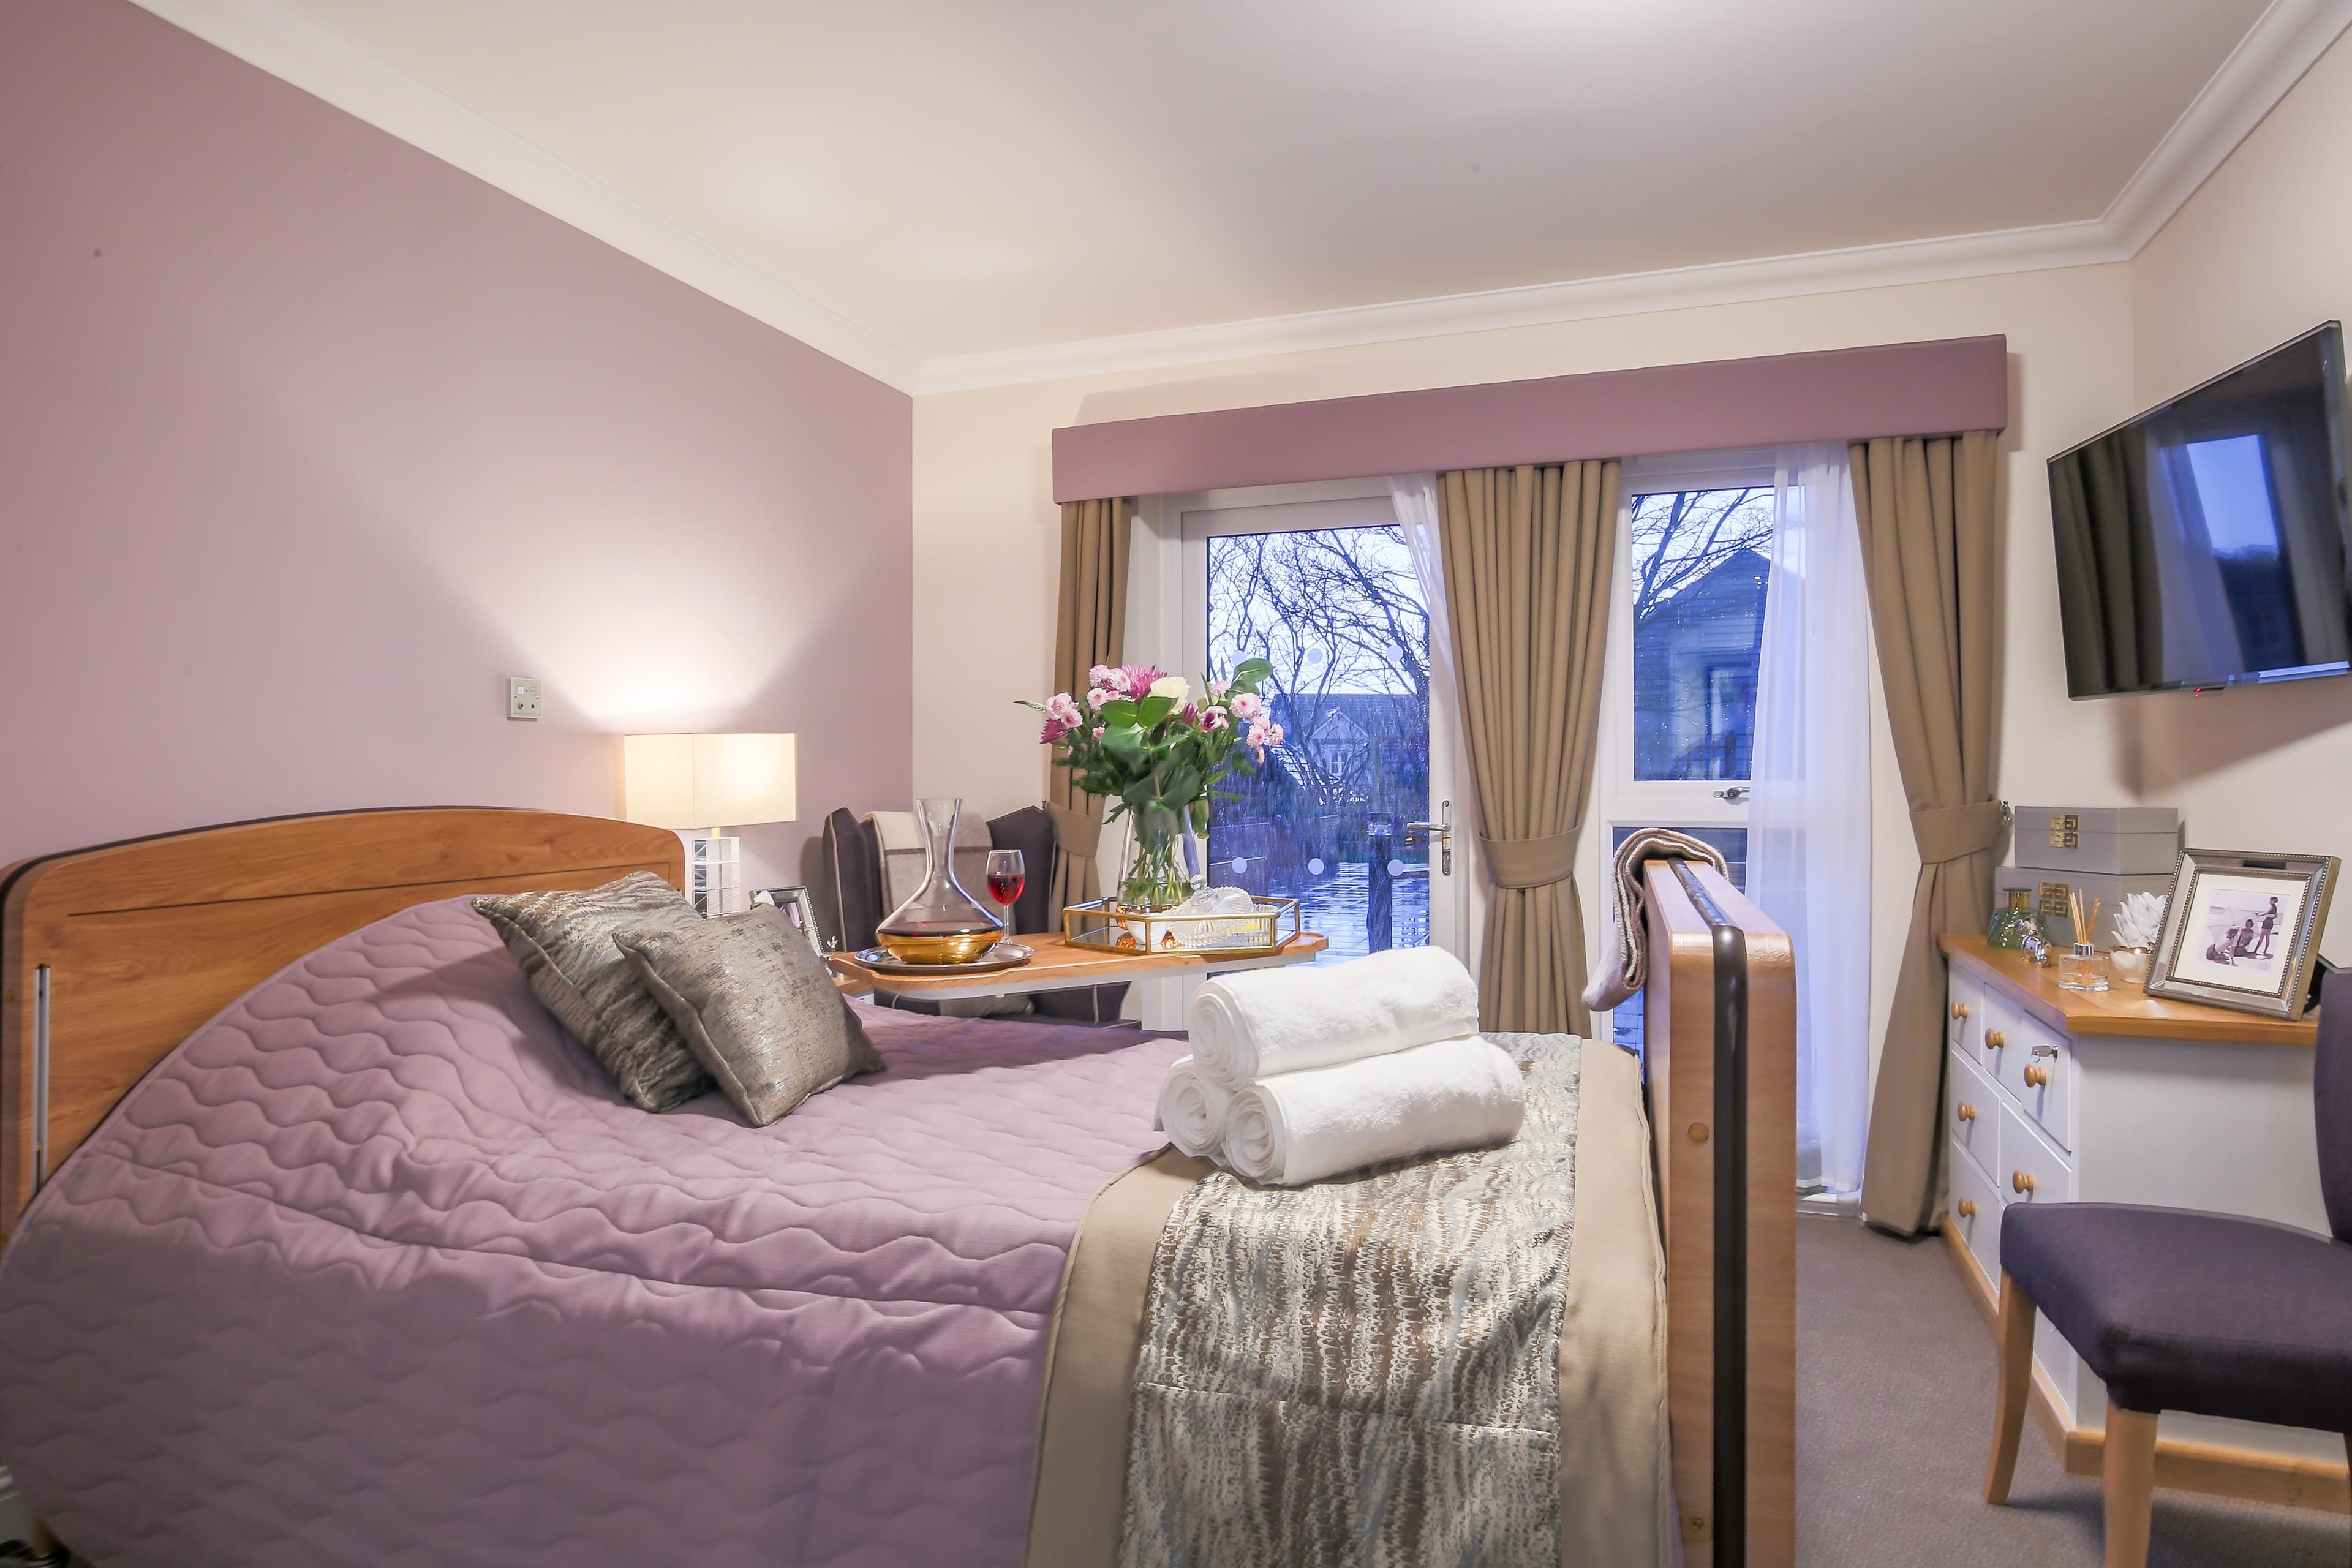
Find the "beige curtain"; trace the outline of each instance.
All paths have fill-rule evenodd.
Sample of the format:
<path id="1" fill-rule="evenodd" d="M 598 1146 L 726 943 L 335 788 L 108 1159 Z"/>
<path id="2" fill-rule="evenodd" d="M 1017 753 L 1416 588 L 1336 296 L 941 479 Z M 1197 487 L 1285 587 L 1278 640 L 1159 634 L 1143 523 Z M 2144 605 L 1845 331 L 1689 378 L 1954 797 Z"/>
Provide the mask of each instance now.
<path id="1" fill-rule="evenodd" d="M 1585 984 L 1584 929 L 1572 864 L 1592 776 L 1622 468 L 1613 460 L 1446 472 L 1438 485 L 1440 547 L 1470 766 L 1493 890 L 1480 964 L 1482 1026 L 1493 1030 L 1588 1033 L 1591 1018 L 1579 995 Z"/>
<path id="2" fill-rule="evenodd" d="M 1097 664 L 1117 665 L 1122 658 L 1127 582 L 1132 536 L 1130 499 L 1112 499 L 1064 503 L 1056 632 L 1050 689 L 1084 698 L 1088 670 Z M 1056 930 L 1064 905 L 1099 897 L 1102 881 L 1097 862 L 1105 806 L 1100 799 L 1076 790 L 1069 771 L 1048 763 L 1045 807 L 1055 827 L 1057 847 L 1052 883 L 1050 916 Z"/>
<path id="3" fill-rule="evenodd" d="M 1990 912 L 1991 871 L 2003 826 L 2001 806 L 1992 796 L 1996 663 L 1994 635 L 1996 436 L 1979 432 L 1949 437 L 1883 439 L 1852 445 L 1849 457 L 1875 639 L 1890 722 L 1921 864 L 1873 1104 L 1861 1206 L 1874 1225 L 1909 1235 L 1928 1224 L 1935 1201 L 1947 968 L 1936 942 L 1941 933 L 1982 932 Z"/>

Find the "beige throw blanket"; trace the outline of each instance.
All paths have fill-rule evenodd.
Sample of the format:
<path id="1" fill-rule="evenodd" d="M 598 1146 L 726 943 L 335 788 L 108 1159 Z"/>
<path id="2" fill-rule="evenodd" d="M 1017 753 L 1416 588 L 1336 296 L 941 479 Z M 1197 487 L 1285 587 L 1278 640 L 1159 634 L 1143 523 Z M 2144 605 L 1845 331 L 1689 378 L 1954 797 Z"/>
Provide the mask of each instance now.
<path id="1" fill-rule="evenodd" d="M 1497 1036 L 1528 1071 L 1528 1126 L 1511 1146 L 1400 1164 L 1296 1191 L 1268 1191 L 1167 1156 L 1107 1188 L 1082 1229 L 1055 1324 L 1028 1557 L 1031 1568 L 1339 1562 L 1369 1564 L 1664 1564 L 1674 1532 L 1664 1394 L 1663 1272 L 1636 1062 L 1621 1050 L 1565 1037 Z"/>
<path id="2" fill-rule="evenodd" d="M 1643 866 L 1652 858 L 1680 858 L 1705 862 L 1719 872 L 1727 872 L 1726 859 L 1715 847 L 1689 836 L 1667 828 L 1636 830 L 1617 848 L 1612 865 L 1612 920 L 1602 934 L 1602 960 L 1580 998 L 1588 1008 L 1597 1011 L 1614 1008 L 1643 990 L 1646 983 L 1647 961 Z"/>

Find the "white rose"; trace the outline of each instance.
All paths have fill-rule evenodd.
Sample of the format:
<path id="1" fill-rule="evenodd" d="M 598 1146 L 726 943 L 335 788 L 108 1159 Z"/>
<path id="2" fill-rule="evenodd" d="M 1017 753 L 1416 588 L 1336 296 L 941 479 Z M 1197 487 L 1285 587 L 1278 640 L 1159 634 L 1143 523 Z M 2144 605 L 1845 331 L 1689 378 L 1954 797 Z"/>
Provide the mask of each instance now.
<path id="1" fill-rule="evenodd" d="M 1157 680 L 1150 687 L 1150 697 L 1171 699 L 1181 704 L 1190 700 L 1191 691 L 1188 681 L 1182 677 L 1166 676 Z"/>

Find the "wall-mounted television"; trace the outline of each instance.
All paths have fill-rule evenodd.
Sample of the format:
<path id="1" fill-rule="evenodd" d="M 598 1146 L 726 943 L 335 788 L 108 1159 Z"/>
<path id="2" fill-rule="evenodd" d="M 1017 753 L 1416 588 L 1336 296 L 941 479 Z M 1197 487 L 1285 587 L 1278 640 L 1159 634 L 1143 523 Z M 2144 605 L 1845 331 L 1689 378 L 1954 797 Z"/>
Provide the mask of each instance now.
<path id="1" fill-rule="evenodd" d="M 2352 497 L 2347 496 L 2344 345 L 2340 324 L 2331 321 L 2051 459 L 2049 467 L 2069 696 L 2077 699 L 2352 673 L 2352 597 L 2347 597 L 2347 557 L 2352 555 Z"/>

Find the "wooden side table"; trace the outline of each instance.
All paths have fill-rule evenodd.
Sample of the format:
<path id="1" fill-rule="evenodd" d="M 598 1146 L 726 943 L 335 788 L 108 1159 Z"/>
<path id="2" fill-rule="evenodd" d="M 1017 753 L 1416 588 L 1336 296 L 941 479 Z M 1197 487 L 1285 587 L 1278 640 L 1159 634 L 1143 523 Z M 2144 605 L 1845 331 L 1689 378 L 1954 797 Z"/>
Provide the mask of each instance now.
<path id="1" fill-rule="evenodd" d="M 1310 962 L 1328 946 L 1326 937 L 1307 931 L 1287 941 L 1273 953 L 1241 957 L 1213 957 L 1186 952 L 1112 955 L 1068 943 L 1057 934 L 1015 937 L 1036 951 L 1026 964 L 985 973 L 961 974 L 949 968 L 937 974 L 910 975 L 876 972 L 843 953 L 826 955 L 845 994 L 873 993 L 895 996 L 940 1000 L 994 996 L 1090 987 L 1160 974 L 1188 973 L 1201 976 Z"/>

